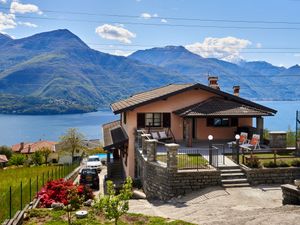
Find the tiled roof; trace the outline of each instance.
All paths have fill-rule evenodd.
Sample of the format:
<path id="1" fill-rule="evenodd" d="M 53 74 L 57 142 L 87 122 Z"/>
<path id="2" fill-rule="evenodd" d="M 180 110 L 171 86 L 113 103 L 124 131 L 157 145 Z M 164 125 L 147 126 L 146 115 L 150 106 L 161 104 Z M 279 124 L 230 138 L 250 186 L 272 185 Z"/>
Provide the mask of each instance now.
<path id="1" fill-rule="evenodd" d="M 278 112 L 273 109 L 264 106 L 242 98 L 210 87 L 199 83 L 195 83 L 193 84 L 172 84 L 148 91 L 136 94 L 128 98 L 115 103 L 111 104 L 111 109 L 115 114 L 134 109 L 135 108 L 153 102 L 164 99 L 169 97 L 183 92 L 188 90 L 197 89 L 201 89 L 225 98 L 229 100 L 232 100 L 239 103 L 265 111 L 269 112 L 271 114 Z"/>
<path id="2" fill-rule="evenodd" d="M 37 141 L 39 142 L 27 143 L 21 144 L 21 143 L 13 145 L 12 148 L 13 152 L 18 152 L 22 153 L 27 154 L 33 153 L 44 147 L 49 148 L 54 152 L 55 150 L 55 144 L 57 144 L 57 142 L 47 141 Z"/>
<path id="3" fill-rule="evenodd" d="M 234 101 L 226 100 L 222 98 L 218 97 L 212 97 L 202 102 L 174 111 L 174 113 L 178 114 L 179 116 L 186 117 L 191 117 L 195 116 L 199 117 L 220 116 L 268 116 L 272 115 L 272 113 L 247 105 Z"/>
<path id="4" fill-rule="evenodd" d="M 128 137 L 126 131 L 122 128 L 120 124 L 120 120 L 117 120 L 103 125 L 103 135 L 104 145 L 104 149 L 108 150 L 112 147 L 116 147 L 117 145 L 122 144 L 127 141 L 128 141 Z"/>
<path id="5" fill-rule="evenodd" d="M 128 98 L 112 104 L 111 103 L 111 107 L 114 113 L 118 113 L 124 110 L 125 109 L 132 107 L 136 107 L 143 104 L 143 103 L 147 103 L 151 101 L 155 100 L 159 98 L 168 97 L 168 95 L 177 93 L 185 90 L 190 87 L 194 85 L 195 84 L 172 84 L 170 85 L 164 86 L 159 88 L 144 92 L 133 95 L 132 96 Z"/>
<path id="6" fill-rule="evenodd" d="M 0 155 L 0 163 L 4 163 L 8 162 L 8 160 L 6 156 L 7 155 Z"/>

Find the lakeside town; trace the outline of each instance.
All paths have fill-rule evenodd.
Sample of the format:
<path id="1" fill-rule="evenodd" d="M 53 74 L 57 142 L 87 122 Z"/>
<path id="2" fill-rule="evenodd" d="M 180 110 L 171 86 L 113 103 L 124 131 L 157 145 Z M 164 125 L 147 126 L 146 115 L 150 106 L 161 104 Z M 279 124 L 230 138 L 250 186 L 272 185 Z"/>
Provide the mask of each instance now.
<path id="1" fill-rule="evenodd" d="M 125 225 L 143 224 L 148 225 L 270 225 L 298 225 L 300 220 L 300 69 L 298 40 L 300 24 L 297 20 L 300 1 L 266 3 L 258 0 L 238 2 L 231 0 L 190 1 L 116 0 L 100 3 L 95 0 L 89 2 L 73 1 L 0 0 L 0 126 L 0 225 L 104 224 Z"/>

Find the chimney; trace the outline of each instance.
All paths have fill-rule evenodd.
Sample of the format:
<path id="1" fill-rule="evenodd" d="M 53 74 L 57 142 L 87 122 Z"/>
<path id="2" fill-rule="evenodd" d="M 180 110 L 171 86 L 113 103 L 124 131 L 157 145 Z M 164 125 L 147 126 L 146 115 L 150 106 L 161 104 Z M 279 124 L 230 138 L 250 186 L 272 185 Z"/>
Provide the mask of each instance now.
<path id="1" fill-rule="evenodd" d="M 22 142 L 20 143 L 20 147 L 19 151 L 22 151 L 20 150 L 24 149 L 24 142 Z"/>
<path id="2" fill-rule="evenodd" d="M 218 82 L 218 77 L 214 76 L 209 76 L 208 79 L 209 83 L 209 87 L 219 90 L 220 90 L 220 88 Z"/>
<path id="3" fill-rule="evenodd" d="M 240 88 L 240 86 L 233 86 L 233 93 L 235 96 L 239 96 Z"/>

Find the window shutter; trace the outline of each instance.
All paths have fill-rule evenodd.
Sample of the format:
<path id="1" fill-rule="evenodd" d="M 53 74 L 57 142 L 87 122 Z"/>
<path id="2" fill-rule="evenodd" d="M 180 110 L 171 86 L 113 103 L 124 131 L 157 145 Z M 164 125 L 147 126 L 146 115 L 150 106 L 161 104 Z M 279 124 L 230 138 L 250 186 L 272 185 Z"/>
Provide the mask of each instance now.
<path id="1" fill-rule="evenodd" d="M 238 126 L 238 118 L 234 117 L 235 118 L 231 118 L 231 126 Z"/>
<path id="2" fill-rule="evenodd" d="M 137 128 L 145 128 L 145 113 L 138 113 L 137 116 Z"/>
<path id="3" fill-rule="evenodd" d="M 207 126 L 214 126 L 214 118 L 207 118 Z"/>
<path id="4" fill-rule="evenodd" d="M 169 113 L 163 113 L 163 127 L 168 128 L 172 127 L 171 126 L 171 114 Z"/>

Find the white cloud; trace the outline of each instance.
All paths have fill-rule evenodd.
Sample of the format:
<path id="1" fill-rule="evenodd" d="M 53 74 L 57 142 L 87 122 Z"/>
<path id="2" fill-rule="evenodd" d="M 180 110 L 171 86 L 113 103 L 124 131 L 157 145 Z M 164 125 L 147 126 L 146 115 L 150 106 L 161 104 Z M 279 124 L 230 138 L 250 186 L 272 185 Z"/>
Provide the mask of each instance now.
<path id="1" fill-rule="evenodd" d="M 0 0 L 0 3 L 5 4 L 7 1 L 8 0 Z"/>
<path id="2" fill-rule="evenodd" d="M 188 50 L 203 57 L 211 57 L 220 59 L 232 62 L 235 62 L 241 60 L 242 58 L 240 55 L 241 50 L 252 44 L 249 40 L 232 37 L 228 37 L 220 38 L 206 37 L 202 43 L 198 42 L 188 45 L 185 46 Z"/>
<path id="3" fill-rule="evenodd" d="M 125 43 L 131 43 L 131 39 L 135 38 L 136 36 L 137 35 L 124 28 L 119 26 L 115 26 L 108 24 L 103 24 L 105 25 L 99 26 L 97 27 L 95 31 L 99 36 L 105 39 L 114 40 Z"/>
<path id="4" fill-rule="evenodd" d="M 29 22 L 18 22 L 18 24 L 29 27 L 35 28 L 39 27 L 37 25 Z"/>
<path id="5" fill-rule="evenodd" d="M 6 29 L 11 29 L 16 27 L 17 25 L 15 21 L 15 15 L 13 14 L 7 14 L 0 12 L 0 31 L 2 31 Z"/>
<path id="6" fill-rule="evenodd" d="M 158 17 L 158 14 L 154 13 L 155 14 L 145 13 L 147 12 L 143 13 L 139 16 L 144 19 L 149 19 Z"/>
<path id="7" fill-rule="evenodd" d="M 116 50 L 113 52 L 109 54 L 111 54 L 119 56 L 127 56 L 133 53 L 135 51 L 126 51 L 120 50 Z"/>
<path id="8" fill-rule="evenodd" d="M 162 24 L 163 23 L 167 23 L 168 21 L 165 19 L 161 19 Z"/>
<path id="9" fill-rule="evenodd" d="M 256 46 L 256 48 L 261 48 L 262 46 L 262 44 L 261 43 L 257 43 Z"/>
<path id="10" fill-rule="evenodd" d="M 22 14 L 29 13 L 36 13 L 40 15 L 42 14 L 42 12 L 37 5 L 31 4 L 23 4 L 17 1 L 13 1 L 11 4 L 10 8 L 10 12 L 13 13 L 18 13 Z"/>

